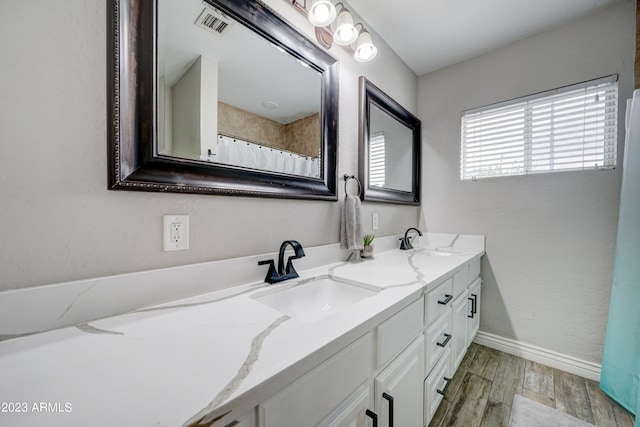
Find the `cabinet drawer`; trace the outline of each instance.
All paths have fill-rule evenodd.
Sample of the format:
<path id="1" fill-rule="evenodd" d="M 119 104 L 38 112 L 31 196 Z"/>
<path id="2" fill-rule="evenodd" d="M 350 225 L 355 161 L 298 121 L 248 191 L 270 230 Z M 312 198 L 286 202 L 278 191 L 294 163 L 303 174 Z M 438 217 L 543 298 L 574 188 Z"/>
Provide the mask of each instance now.
<path id="1" fill-rule="evenodd" d="M 480 257 L 477 257 L 470 262 L 469 269 L 469 282 L 471 282 L 477 278 L 480 274 L 481 268 L 481 261 Z"/>
<path id="2" fill-rule="evenodd" d="M 426 324 L 429 325 L 434 320 L 451 307 L 451 303 L 453 299 L 453 281 L 451 277 L 444 282 L 428 293 L 427 293 L 425 301 L 426 319 Z"/>
<path id="3" fill-rule="evenodd" d="M 429 425 L 430 422 L 444 396 L 452 377 L 451 366 L 450 362 L 451 352 L 448 348 L 445 353 L 431 373 L 424 382 L 424 425 Z"/>
<path id="4" fill-rule="evenodd" d="M 461 270 L 454 274 L 453 279 L 453 291 L 454 299 L 456 298 L 466 289 L 470 282 L 469 279 L 469 269 L 470 265 L 466 263 Z"/>
<path id="5" fill-rule="evenodd" d="M 450 313 L 448 313 L 440 317 L 429 326 L 425 333 L 426 354 L 425 361 L 425 373 L 428 375 L 437 362 L 447 349 L 451 348 L 453 344 L 452 325 L 452 317 Z"/>
<path id="6" fill-rule="evenodd" d="M 416 336 L 420 334 L 423 328 L 423 320 L 424 316 L 423 309 L 423 299 L 420 298 L 378 326 L 377 359 L 378 360 L 377 367 L 381 368 L 386 365 L 405 348 L 407 347 Z"/>
<path id="7" fill-rule="evenodd" d="M 335 408 L 369 378 L 372 370 L 371 355 L 372 335 L 368 333 L 345 348 L 275 395 L 259 405 L 259 426 L 266 427 L 300 426 L 315 425 L 323 419 Z"/>

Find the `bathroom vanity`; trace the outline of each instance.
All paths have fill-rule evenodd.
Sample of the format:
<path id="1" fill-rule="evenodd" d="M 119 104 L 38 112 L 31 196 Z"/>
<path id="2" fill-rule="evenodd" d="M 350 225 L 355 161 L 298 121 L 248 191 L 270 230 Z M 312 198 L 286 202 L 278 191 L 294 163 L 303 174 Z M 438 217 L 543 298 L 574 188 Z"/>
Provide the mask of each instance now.
<path id="1" fill-rule="evenodd" d="M 307 256 L 296 263 L 300 277 L 271 285 L 259 280 L 94 321 L 89 318 L 74 325 L 37 333 L 28 332 L 14 321 L 0 327 L 4 341 L 0 342 L 0 396 L 6 410 L 0 413 L 0 425 L 133 426 L 240 426 L 244 427 L 359 426 L 381 426 L 413 426 L 428 425 L 456 369 L 478 329 L 480 309 L 480 259 L 484 253 L 484 237 L 468 236 L 426 233 L 414 250 L 397 250 L 398 235 L 377 239 L 376 258 L 360 262 L 344 262 L 344 253 L 336 245 L 305 249 Z M 265 275 L 266 269 L 256 264 L 267 255 L 215 263 L 215 270 L 228 272 L 211 278 L 212 283 L 246 264 L 253 273 Z M 95 292 L 101 292 L 101 280 L 95 279 L 68 300 L 49 298 L 62 309 L 60 319 Z M 0 293 L 0 308 L 15 306 L 16 294 Z M 182 267 L 183 280 L 195 280 L 188 267 Z M 307 258 L 326 263 L 315 266 Z M 137 274 L 138 281 L 145 281 L 144 273 Z"/>

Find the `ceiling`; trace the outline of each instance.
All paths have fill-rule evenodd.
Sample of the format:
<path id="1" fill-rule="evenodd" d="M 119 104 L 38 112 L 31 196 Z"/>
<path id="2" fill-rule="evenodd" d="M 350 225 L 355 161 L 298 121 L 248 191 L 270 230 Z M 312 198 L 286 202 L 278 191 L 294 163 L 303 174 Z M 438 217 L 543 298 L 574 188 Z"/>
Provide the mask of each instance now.
<path id="1" fill-rule="evenodd" d="M 158 75 L 169 86 L 173 86 L 201 55 L 217 65 L 217 96 L 219 101 L 283 124 L 289 123 L 320 111 L 321 77 L 317 71 L 308 67 L 238 23 L 229 18 L 227 30 L 220 34 L 208 30 L 194 24 L 203 11 L 213 11 L 212 7 L 206 7 L 202 0 L 158 0 Z"/>
<path id="2" fill-rule="evenodd" d="M 556 27 L 625 0 L 348 0 L 354 11 L 398 54 L 418 77 L 431 72 L 474 57 L 551 28 Z"/>

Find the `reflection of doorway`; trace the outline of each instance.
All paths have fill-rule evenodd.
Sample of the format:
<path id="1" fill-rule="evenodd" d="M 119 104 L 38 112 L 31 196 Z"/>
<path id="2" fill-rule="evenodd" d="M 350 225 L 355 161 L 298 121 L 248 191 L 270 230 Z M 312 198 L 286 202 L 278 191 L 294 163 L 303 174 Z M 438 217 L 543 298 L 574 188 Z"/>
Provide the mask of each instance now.
<path id="1" fill-rule="evenodd" d="M 208 160 L 208 152 L 215 152 L 217 133 L 217 121 L 209 118 L 218 116 L 218 62 L 214 60 L 200 55 L 183 74 L 172 84 L 163 78 L 159 79 L 158 146 L 159 153 L 171 156 L 192 159 Z"/>
<path id="2" fill-rule="evenodd" d="M 384 187 L 385 185 L 385 136 L 383 131 L 371 135 L 369 144 L 370 150 L 369 157 L 370 161 L 369 174 L 369 186 Z"/>

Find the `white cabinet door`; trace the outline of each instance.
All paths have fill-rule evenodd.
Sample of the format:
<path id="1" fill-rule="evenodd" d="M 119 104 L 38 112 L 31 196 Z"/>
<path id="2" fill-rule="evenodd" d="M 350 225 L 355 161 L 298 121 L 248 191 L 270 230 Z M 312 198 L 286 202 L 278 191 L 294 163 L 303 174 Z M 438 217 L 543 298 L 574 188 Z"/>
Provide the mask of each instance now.
<path id="1" fill-rule="evenodd" d="M 453 326 L 452 331 L 453 339 L 453 370 L 457 369 L 465 354 L 467 348 L 470 343 L 468 341 L 468 326 L 469 320 L 468 316 L 471 312 L 471 307 L 470 302 L 468 299 L 469 291 L 465 289 L 465 291 L 454 301 L 452 306 L 453 312 Z"/>
<path id="2" fill-rule="evenodd" d="M 371 388 L 367 386 L 354 393 L 352 397 L 348 399 L 342 404 L 331 414 L 326 419 L 319 423 L 317 427 L 369 427 L 373 426 L 373 418 L 378 417 L 373 410 Z"/>
<path id="3" fill-rule="evenodd" d="M 372 372 L 372 343 L 371 332 L 363 336 L 307 373 L 303 376 L 258 406 L 259 427 L 308 427 L 315 426 L 364 384 L 369 380 Z"/>
<path id="4" fill-rule="evenodd" d="M 256 417 L 255 408 L 248 411 L 241 416 L 232 423 L 226 425 L 226 427 L 256 427 Z"/>
<path id="5" fill-rule="evenodd" d="M 475 337 L 479 329 L 480 319 L 481 288 L 481 279 L 477 278 L 469 287 L 469 292 L 468 299 L 469 303 L 468 322 L 468 343 L 471 343 Z"/>
<path id="6" fill-rule="evenodd" d="M 375 398 L 375 411 L 378 415 L 378 427 L 390 427 L 421 426 L 423 418 L 423 398 L 424 358 L 424 336 L 419 336 L 388 367 L 377 376 L 374 382 Z"/>

